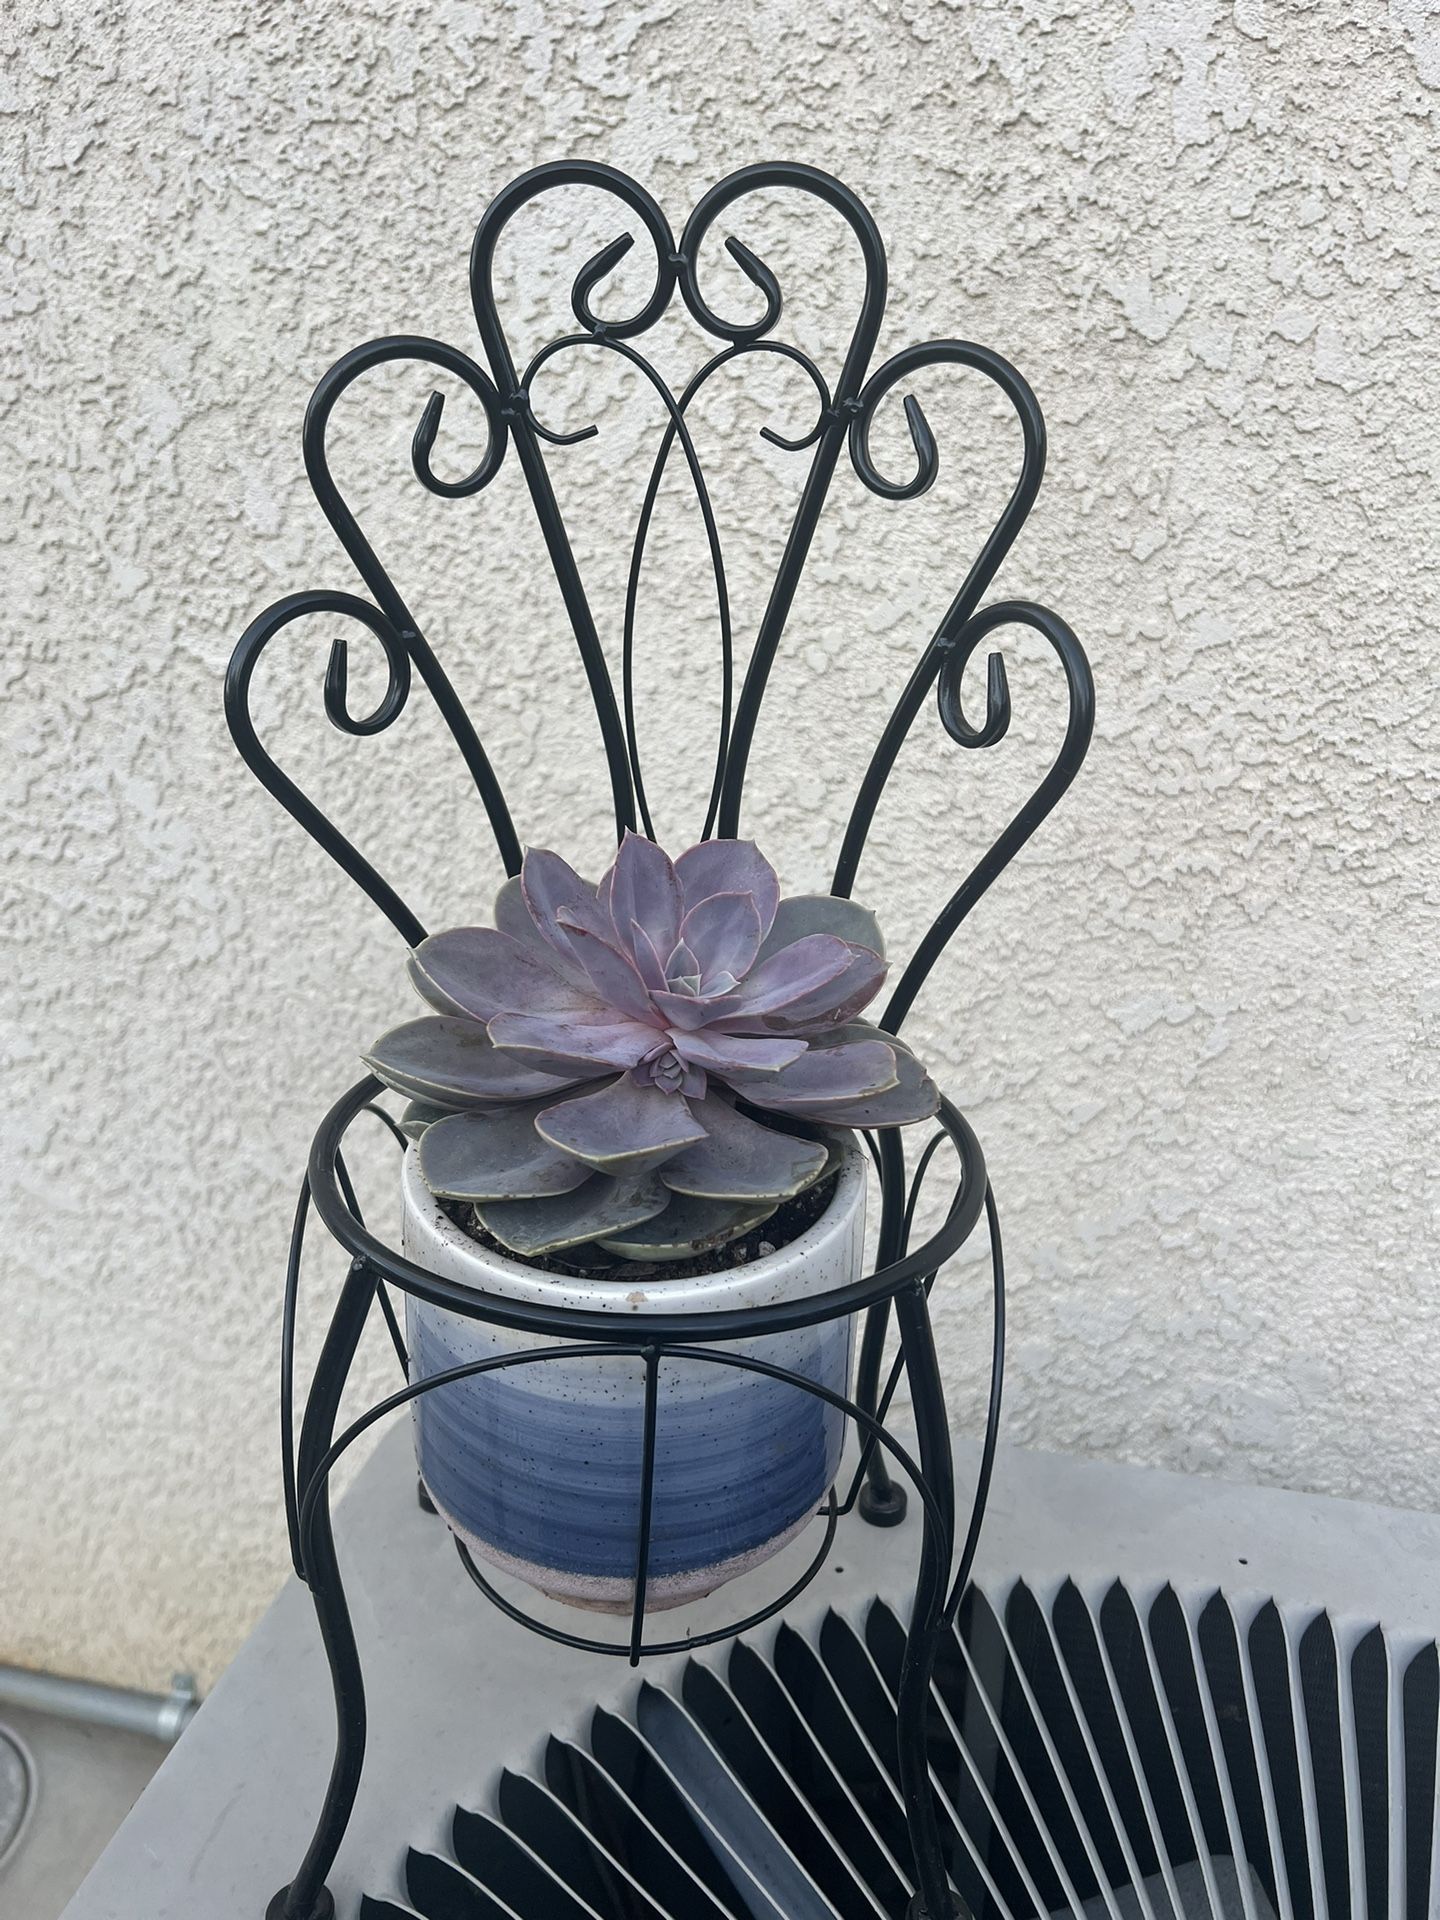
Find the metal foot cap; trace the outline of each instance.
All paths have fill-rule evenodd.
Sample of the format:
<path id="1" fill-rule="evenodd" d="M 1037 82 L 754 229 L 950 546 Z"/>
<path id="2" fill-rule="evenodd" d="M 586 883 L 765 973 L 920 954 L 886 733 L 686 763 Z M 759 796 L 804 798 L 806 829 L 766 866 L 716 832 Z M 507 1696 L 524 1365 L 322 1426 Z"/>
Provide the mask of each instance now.
<path id="1" fill-rule="evenodd" d="M 925 1905 L 923 1895 L 917 1891 L 912 1897 L 907 1910 L 906 1920 L 962 1920 L 966 1912 L 956 1896 L 951 1896 L 943 1913 L 936 1913 Z"/>
<path id="2" fill-rule="evenodd" d="M 867 1481 L 859 1496 L 858 1509 L 861 1516 L 867 1523 L 879 1527 L 893 1527 L 902 1523 L 906 1515 L 908 1499 L 905 1487 L 893 1482 L 883 1489 L 877 1489 L 872 1482 Z"/>
<path id="3" fill-rule="evenodd" d="M 335 1908 L 334 1898 L 327 1887 L 321 1887 L 308 1913 L 301 1915 L 291 1914 L 286 1906 L 291 1889 L 287 1885 L 276 1893 L 266 1910 L 265 1920 L 334 1920 Z"/>
<path id="4" fill-rule="evenodd" d="M 437 1514 L 437 1509 L 423 1480 L 417 1477 L 417 1503 L 421 1510 L 432 1515 Z"/>

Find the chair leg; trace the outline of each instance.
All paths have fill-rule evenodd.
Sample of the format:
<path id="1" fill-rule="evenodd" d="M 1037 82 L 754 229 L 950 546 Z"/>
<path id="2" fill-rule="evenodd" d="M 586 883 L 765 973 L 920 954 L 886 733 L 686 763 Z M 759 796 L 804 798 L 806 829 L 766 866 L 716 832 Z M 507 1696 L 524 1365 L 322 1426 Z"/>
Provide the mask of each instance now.
<path id="1" fill-rule="evenodd" d="M 311 1844 L 293 1880 L 272 1898 L 265 1920 L 334 1920 L 334 1900 L 325 1883 L 348 1825 L 360 1781 L 366 1741 L 366 1709 L 364 1681 L 333 1537 L 327 1472 L 311 1493 L 322 1460 L 333 1442 L 340 1400 L 375 1291 L 375 1274 L 358 1258 L 352 1265 L 325 1339 L 304 1414 L 299 1447 L 297 1483 L 301 1505 L 303 1560 L 332 1677 L 337 1724 L 336 1752 L 321 1814 Z"/>
<path id="2" fill-rule="evenodd" d="M 927 1512 L 919 1573 L 897 1696 L 897 1745 L 901 1791 L 919 1888 L 909 1908 L 909 1920 L 964 1920 L 965 1909 L 949 1883 L 928 1763 L 928 1729 L 933 1671 L 945 1625 L 944 1613 L 954 1541 L 954 1471 L 945 1402 L 924 1290 L 919 1286 L 896 1297 L 896 1313 L 917 1424 L 920 1468 L 943 1518 L 943 1533 Z"/>

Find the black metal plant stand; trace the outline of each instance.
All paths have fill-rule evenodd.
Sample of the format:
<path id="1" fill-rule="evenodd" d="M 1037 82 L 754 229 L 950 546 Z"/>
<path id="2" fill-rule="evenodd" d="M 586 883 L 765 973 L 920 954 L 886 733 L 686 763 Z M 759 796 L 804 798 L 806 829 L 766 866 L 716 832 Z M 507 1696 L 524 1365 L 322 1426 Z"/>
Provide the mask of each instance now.
<path id="1" fill-rule="evenodd" d="M 896 1033 L 949 938 L 1069 786 L 1089 746 L 1094 691 L 1083 649 L 1057 615 L 1025 601 L 979 604 L 1035 499 L 1044 463 L 1044 420 L 1025 380 L 995 352 L 958 339 L 911 346 L 869 371 L 886 299 L 886 259 L 872 216 L 852 192 L 822 171 L 787 163 L 742 168 L 705 193 L 676 241 L 659 205 L 634 179 L 601 164 L 577 161 L 541 166 L 515 180 L 488 208 L 476 233 L 469 270 L 474 308 L 490 371 L 452 346 L 414 335 L 378 339 L 345 355 L 316 387 L 304 424 L 305 469 L 321 506 L 371 598 L 326 589 L 287 596 L 259 616 L 239 640 L 226 680 L 226 715 L 239 750 L 254 773 L 413 945 L 426 933 L 403 899 L 265 751 L 249 714 L 250 683 L 265 648 L 290 623 L 318 613 L 360 622 L 384 650 L 389 682 L 375 711 L 357 719 L 347 707 L 346 641 L 334 641 L 323 694 L 328 718 L 350 736 L 378 735 L 399 717 L 418 672 L 448 726 L 486 811 L 504 873 L 518 872 L 522 849 L 495 772 L 442 666 L 330 476 L 325 439 L 333 407 L 358 376 L 386 360 L 425 361 L 459 378 L 482 404 L 489 429 L 485 456 L 465 480 L 443 481 L 430 466 L 443 400 L 433 393 L 413 434 L 413 471 L 430 493 L 453 500 L 479 494 L 496 475 L 514 441 L 602 730 L 617 829 L 652 830 L 636 737 L 633 700 L 635 590 L 659 484 L 678 440 L 704 517 L 720 617 L 722 716 L 704 835 L 736 836 L 752 739 L 770 673 L 835 468 L 845 449 L 864 486 L 887 501 L 915 499 L 934 482 L 938 450 L 918 400 L 903 400 L 917 466 L 908 480 L 888 480 L 870 458 L 870 425 L 889 391 L 932 365 L 959 365 L 987 376 L 1012 404 L 1024 435 L 1021 468 L 1009 501 L 903 688 L 861 778 L 840 847 L 831 890 L 848 895 L 888 776 L 932 686 L 947 735 L 965 749 L 998 743 L 1011 720 L 1003 657 L 989 654 L 985 719 L 973 725 L 962 706 L 962 676 L 982 643 L 1003 627 L 1028 626 L 1050 644 L 1065 671 L 1070 706 L 1064 742 L 1044 779 L 944 907 L 902 971 L 879 1025 Z M 976 1136 L 948 1100 L 912 1173 L 897 1130 L 870 1137 L 881 1193 L 878 1265 L 868 1277 L 808 1300 L 720 1313 L 607 1315 L 535 1307 L 478 1293 L 419 1268 L 366 1230 L 342 1157 L 347 1131 L 363 1111 L 378 1115 L 405 1144 L 367 1077 L 336 1102 L 316 1135 L 295 1218 L 284 1301 L 281 1417 L 287 1515 L 295 1571 L 311 1588 L 334 1684 L 339 1738 L 316 1834 L 292 1881 L 270 1903 L 269 1920 L 321 1920 L 335 1909 L 325 1884 L 353 1809 L 366 1745 L 365 1688 L 331 1530 L 329 1481 L 337 1461 L 367 1428 L 422 1395 L 486 1370 L 601 1353 L 636 1355 L 645 1365 L 644 1433 L 633 1610 L 627 1635 L 607 1642 L 564 1632 L 528 1615 L 499 1592 L 457 1541 L 470 1578 L 507 1615 L 564 1644 L 629 1658 L 693 1649 L 741 1633 L 785 1607 L 820 1569 L 839 1520 L 855 1507 L 874 1525 L 902 1519 L 909 1485 L 924 1506 L 923 1544 L 898 1698 L 897 1770 L 914 1853 L 914 1920 L 948 1920 L 963 1910 L 949 1882 L 927 1767 L 926 1724 L 935 1651 L 965 1595 L 988 1491 L 997 1433 L 1004 1338 L 1003 1269 L 998 1219 Z M 829 1402 L 854 1422 L 862 1444 L 852 1479 L 823 1506 L 820 1547 L 803 1575 L 768 1605 L 719 1631 L 675 1641 L 647 1638 L 646 1591 L 657 1377 L 676 1357 L 766 1374 Z M 530 391 L 542 366 L 572 347 L 604 348 L 632 364 L 659 398 L 666 416 L 632 550 L 619 702 L 543 454 L 596 432 L 552 433 L 535 416 Z M 765 428 L 768 441 L 809 461 L 768 605 L 741 672 L 738 699 L 722 547 L 686 413 L 708 378 L 729 361 L 765 352 L 802 369 L 819 401 L 814 426 L 794 439 Z M 701 244 L 718 216 L 746 194 L 771 188 L 799 189 L 837 209 L 858 240 L 866 276 L 860 310 L 833 388 L 813 359 L 771 336 L 782 308 L 771 268 L 734 237 L 725 247 L 765 303 L 757 320 L 723 320 L 700 291 Z M 545 345 L 519 373 L 499 314 L 493 274 L 496 245 L 514 213 L 539 192 L 568 183 L 604 189 L 640 222 L 655 249 L 654 291 L 633 317 L 605 320 L 591 306 L 598 287 L 634 242 L 625 232 L 583 266 L 571 291 L 578 330 Z M 984 1212 L 992 1257 L 994 1312 L 989 1408 L 980 1464 L 963 1534 L 957 1527 L 954 1468 L 927 1302 L 939 1268 L 969 1237 Z M 412 1381 L 390 1290 L 550 1342 Z M 293 1350 L 300 1251 L 311 1206 L 351 1258 L 294 1440 Z M 862 1312 L 866 1317 L 853 1399 L 738 1350 L 734 1344 Z M 336 1435 L 339 1402 L 368 1315 L 379 1306 L 408 1383 Z M 700 328 L 723 343 L 677 396 L 630 342 L 656 324 L 677 292 Z M 918 1247 L 910 1244 L 920 1190 L 948 1143 L 957 1171 L 944 1224 Z M 902 1371 L 908 1381 L 919 1445 L 915 1458 L 885 1426 Z M 884 1360 L 892 1303 L 900 1342 L 888 1370 Z"/>

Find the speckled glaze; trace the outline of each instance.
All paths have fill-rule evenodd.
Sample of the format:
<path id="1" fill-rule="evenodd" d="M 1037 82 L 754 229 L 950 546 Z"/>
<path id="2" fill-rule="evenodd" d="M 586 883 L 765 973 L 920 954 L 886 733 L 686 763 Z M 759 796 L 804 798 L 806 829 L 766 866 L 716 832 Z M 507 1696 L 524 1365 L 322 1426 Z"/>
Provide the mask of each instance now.
<path id="1" fill-rule="evenodd" d="M 631 1355 L 527 1363 L 441 1388 L 413 1403 L 419 1471 L 439 1512 L 476 1555 L 568 1604 L 604 1611 L 629 1611 L 636 1570 L 644 1367 Z M 701 1596 L 773 1555 L 803 1528 L 823 1500 L 837 1469 L 844 1438 L 844 1416 L 799 1388 L 715 1363 L 666 1359 L 660 1371 L 647 1606 L 660 1610 Z M 511 1299 L 627 1315 L 646 1310 L 702 1312 L 773 1303 L 826 1291 L 861 1276 L 866 1169 L 852 1142 L 830 1207 L 799 1239 L 747 1267 L 640 1287 L 555 1276 L 487 1252 L 447 1219 L 422 1181 L 413 1147 L 404 1163 L 402 1245 L 410 1259 L 449 1279 Z M 467 1362 L 539 1345 L 554 1345 L 411 1299 L 407 1309 L 412 1378 L 419 1379 Z M 842 1321 L 735 1345 L 732 1349 L 795 1370 L 838 1392 L 848 1388 L 853 1323 Z"/>

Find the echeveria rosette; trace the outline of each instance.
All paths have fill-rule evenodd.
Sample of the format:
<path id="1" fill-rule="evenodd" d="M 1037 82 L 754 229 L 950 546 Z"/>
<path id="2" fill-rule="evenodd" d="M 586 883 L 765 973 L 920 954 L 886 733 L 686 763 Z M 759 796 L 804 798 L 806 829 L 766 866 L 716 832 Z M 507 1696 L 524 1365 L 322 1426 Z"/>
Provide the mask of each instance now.
<path id="1" fill-rule="evenodd" d="M 582 880 L 558 854 L 533 848 L 497 897 L 494 927 L 459 928 L 427 938 L 409 957 L 410 979 L 433 1012 L 384 1034 L 365 1060 L 380 1079 L 412 1100 L 403 1124 L 419 1142 L 421 1172 L 438 1197 L 472 1202 L 485 1229 L 510 1250 L 535 1258 L 594 1243 L 617 1258 L 678 1259 L 736 1238 L 821 1177 L 834 1162 L 838 1128 L 907 1125 L 935 1114 L 936 1088 L 904 1043 L 857 1018 L 885 979 L 882 936 L 872 914 L 849 900 L 828 896 L 781 897 L 775 873 L 750 841 L 706 840 L 672 861 L 652 840 L 629 833 L 598 887 Z M 799 1133 L 763 1124 L 753 1112 L 767 1113 Z"/>

